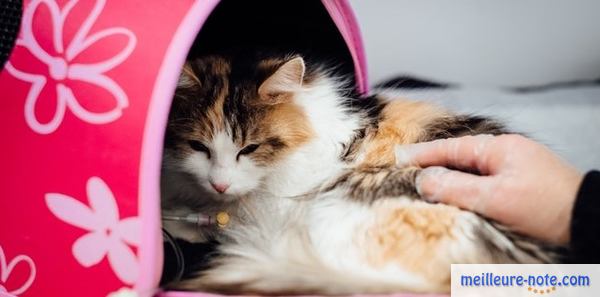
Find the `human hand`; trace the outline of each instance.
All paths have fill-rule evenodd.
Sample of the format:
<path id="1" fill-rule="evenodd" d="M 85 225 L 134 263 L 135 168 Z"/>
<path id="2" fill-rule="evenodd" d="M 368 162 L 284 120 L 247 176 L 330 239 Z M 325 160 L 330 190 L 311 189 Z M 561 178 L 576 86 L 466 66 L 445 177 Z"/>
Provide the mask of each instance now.
<path id="1" fill-rule="evenodd" d="M 576 169 L 564 161 L 544 146 L 519 135 L 480 135 L 431 141 L 432 142 L 401 146 L 396 149 L 396 157 L 399 164 L 408 164 L 426 167 L 417 177 L 417 190 L 424 199 L 433 202 L 442 202 L 473 211 L 504 224 L 513 230 L 548 242 L 564 244 L 569 241 L 569 231 L 574 200 L 583 177 Z M 445 167 L 479 173 L 479 175 L 449 169 Z"/>

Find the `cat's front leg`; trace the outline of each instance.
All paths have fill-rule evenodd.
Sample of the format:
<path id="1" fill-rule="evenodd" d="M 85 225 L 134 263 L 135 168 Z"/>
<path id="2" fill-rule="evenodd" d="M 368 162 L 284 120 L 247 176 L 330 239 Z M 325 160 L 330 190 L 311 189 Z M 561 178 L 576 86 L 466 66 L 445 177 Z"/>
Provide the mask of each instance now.
<path id="1" fill-rule="evenodd" d="M 332 182 L 326 186 L 325 191 L 332 190 L 339 187 L 345 188 L 347 195 L 351 200 L 363 202 L 370 204 L 381 198 L 397 197 L 400 196 L 418 199 L 419 197 L 415 185 L 415 180 L 417 175 L 421 169 L 413 166 L 403 167 L 390 166 L 382 167 L 376 167 L 360 166 L 362 167 L 353 168 L 345 172 Z"/>

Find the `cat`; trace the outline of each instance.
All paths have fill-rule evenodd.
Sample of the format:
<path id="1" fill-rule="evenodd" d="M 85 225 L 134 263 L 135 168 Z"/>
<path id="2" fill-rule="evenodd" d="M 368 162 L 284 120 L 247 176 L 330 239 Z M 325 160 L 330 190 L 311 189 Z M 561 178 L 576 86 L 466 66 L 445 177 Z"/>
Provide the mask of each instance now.
<path id="1" fill-rule="evenodd" d="M 420 168 L 396 163 L 395 146 L 457 136 L 484 134 L 500 135 L 509 132 L 499 123 L 483 117 L 456 114 L 431 104 L 379 95 L 361 96 L 355 93 L 348 80 L 338 77 L 319 63 L 306 63 L 303 57 L 296 55 L 260 57 L 244 55 L 240 56 L 207 56 L 188 61 L 183 69 L 174 98 L 165 140 L 165 174 L 176 172 L 197 190 L 207 194 L 201 198 L 190 193 L 185 199 L 199 209 L 228 209 L 233 221 L 223 230 L 202 235 L 219 241 L 218 251 L 205 270 L 199 271 L 193 278 L 171 285 L 175 288 L 235 294 L 337 294 L 415 292 L 449 292 L 451 263 L 549 263 L 559 261 L 553 248 L 512 232 L 507 228 L 468 211 L 451 206 L 423 202 L 414 188 L 415 178 Z M 179 191 L 189 191 L 177 181 L 170 184 Z M 167 199 L 162 204 L 174 203 Z"/>

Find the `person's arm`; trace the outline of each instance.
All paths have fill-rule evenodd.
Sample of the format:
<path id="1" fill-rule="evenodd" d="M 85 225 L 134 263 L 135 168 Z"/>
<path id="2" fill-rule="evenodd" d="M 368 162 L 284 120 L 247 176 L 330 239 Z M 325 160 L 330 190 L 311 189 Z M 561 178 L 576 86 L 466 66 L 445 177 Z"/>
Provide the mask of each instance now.
<path id="1" fill-rule="evenodd" d="M 586 174 L 580 187 L 574 205 L 570 230 L 571 234 L 570 251 L 570 257 L 569 261 L 573 263 L 600 263 L 600 171 L 591 171 Z"/>

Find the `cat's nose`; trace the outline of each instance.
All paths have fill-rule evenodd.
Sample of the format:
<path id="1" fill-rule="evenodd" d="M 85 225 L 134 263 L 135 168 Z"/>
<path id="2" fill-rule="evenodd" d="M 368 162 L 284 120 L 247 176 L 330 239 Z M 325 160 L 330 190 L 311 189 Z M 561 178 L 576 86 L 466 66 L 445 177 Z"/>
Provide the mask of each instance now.
<path id="1" fill-rule="evenodd" d="M 219 193 L 223 193 L 228 189 L 229 185 L 225 184 L 211 183 L 211 186 Z"/>

